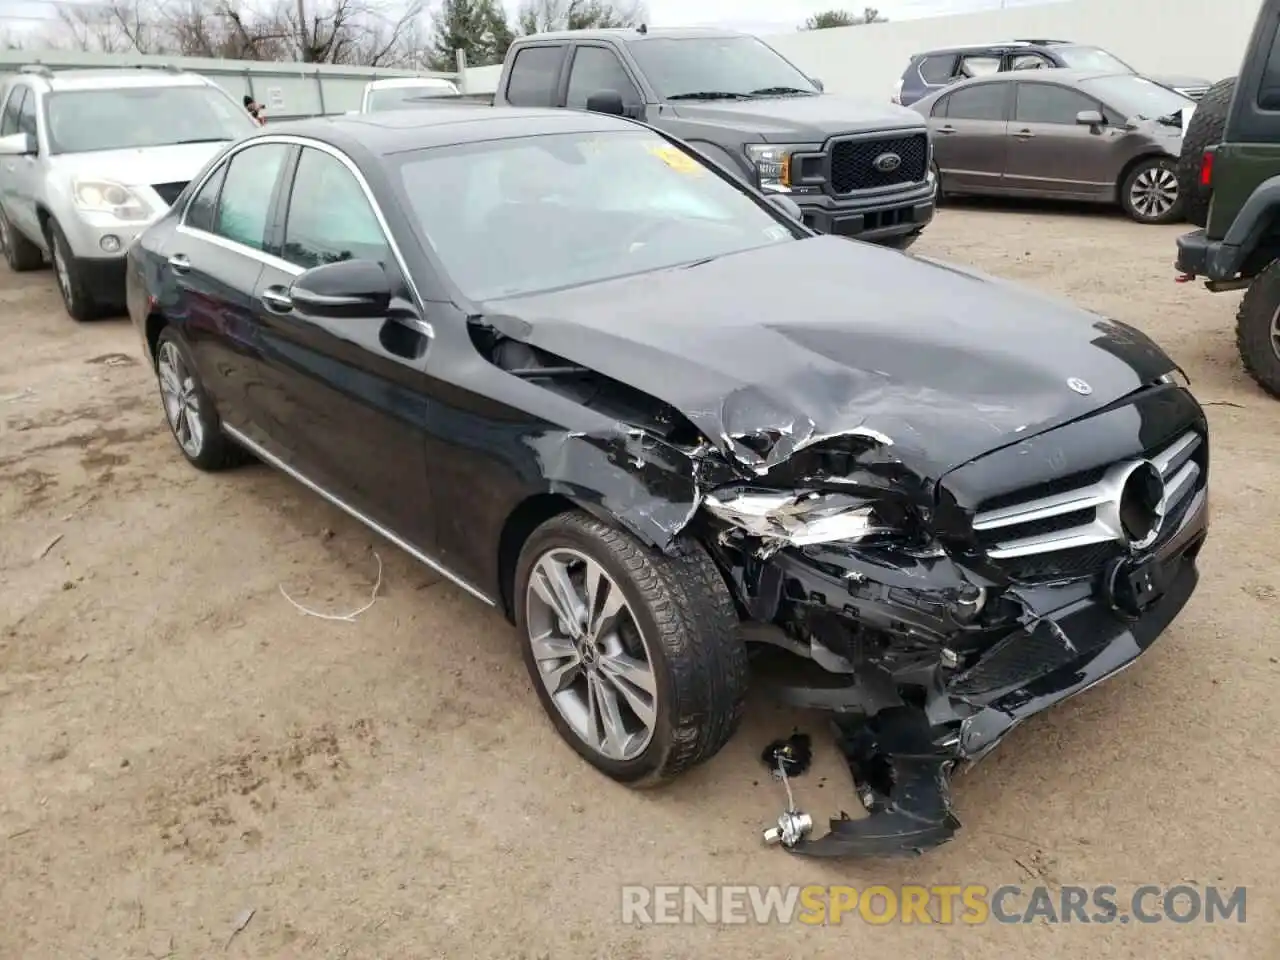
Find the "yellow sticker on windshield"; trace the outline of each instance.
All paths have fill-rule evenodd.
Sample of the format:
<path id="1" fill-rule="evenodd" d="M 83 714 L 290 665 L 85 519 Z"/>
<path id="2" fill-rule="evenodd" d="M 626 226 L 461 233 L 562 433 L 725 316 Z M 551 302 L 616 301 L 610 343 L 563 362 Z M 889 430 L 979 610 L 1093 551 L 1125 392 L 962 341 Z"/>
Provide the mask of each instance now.
<path id="1" fill-rule="evenodd" d="M 674 147 L 663 145 L 648 148 L 650 152 L 676 171 L 689 175 L 700 175 L 704 172 L 703 168 L 696 160 Z"/>

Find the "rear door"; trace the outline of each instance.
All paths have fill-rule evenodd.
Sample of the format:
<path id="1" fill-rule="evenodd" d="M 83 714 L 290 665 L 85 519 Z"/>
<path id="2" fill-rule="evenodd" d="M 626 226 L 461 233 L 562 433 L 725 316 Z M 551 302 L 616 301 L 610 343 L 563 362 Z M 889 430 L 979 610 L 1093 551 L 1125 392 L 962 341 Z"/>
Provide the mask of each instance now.
<path id="1" fill-rule="evenodd" d="M 1081 111 L 1095 111 L 1105 117 L 1107 111 L 1098 101 L 1073 88 L 1042 81 L 1017 81 L 1014 116 L 1009 126 L 1008 155 L 1004 185 L 1009 189 L 1068 199 L 1107 200 L 1112 198 L 1120 170 L 1116 152 L 1116 141 L 1124 132 L 1106 124 L 1094 127 L 1076 122 Z"/>
<path id="2" fill-rule="evenodd" d="M 180 300 L 169 312 L 180 319 L 206 387 L 212 392 L 221 416 L 230 424 L 248 432 L 257 440 L 255 406 L 261 403 L 254 311 L 254 289 L 265 263 L 271 259 L 268 248 L 274 222 L 281 175 L 294 148 L 283 142 L 256 142 L 233 153 L 210 172 L 193 195 L 167 249 L 167 267 Z"/>
<path id="3" fill-rule="evenodd" d="M 17 200 L 15 192 L 17 165 L 22 158 L 9 156 L 0 159 L 0 197 L 11 224 L 16 223 Z M 18 116 L 22 101 L 26 94 L 26 86 L 21 84 L 13 84 L 9 89 L 0 114 L 0 136 L 11 136 L 18 133 Z"/>
<path id="4" fill-rule="evenodd" d="M 999 192 L 1002 187 L 1007 153 L 1007 119 L 1013 84 L 1002 80 L 995 80 L 958 89 L 935 102 L 929 125 L 934 135 L 934 157 L 949 189 L 977 192 Z"/>
<path id="5" fill-rule="evenodd" d="M 272 452 L 286 454 L 289 464 L 344 503 L 421 550 L 429 549 L 433 532 L 427 486 L 424 433 L 428 420 L 423 384 L 431 328 L 422 320 L 371 193 L 350 160 L 330 147 L 302 146 L 286 202 L 280 262 L 267 262 L 255 287 L 256 325 L 263 358 L 263 402 L 259 412 L 272 440 Z M 397 292 L 386 316 L 338 320 L 315 316 L 294 305 L 289 295 L 291 283 L 308 268 L 351 258 L 379 263 Z"/>

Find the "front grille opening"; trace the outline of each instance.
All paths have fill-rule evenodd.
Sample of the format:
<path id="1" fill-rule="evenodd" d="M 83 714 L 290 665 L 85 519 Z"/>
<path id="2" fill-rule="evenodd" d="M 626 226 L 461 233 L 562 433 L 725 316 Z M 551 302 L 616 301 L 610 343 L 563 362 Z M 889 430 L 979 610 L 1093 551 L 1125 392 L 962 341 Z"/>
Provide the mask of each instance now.
<path id="1" fill-rule="evenodd" d="M 915 134 L 896 138 L 838 141 L 831 148 L 831 184 L 834 192 L 841 193 L 907 184 L 925 179 L 928 148 L 927 134 Z M 900 164 L 893 170 L 881 170 L 876 168 L 876 159 L 887 154 L 896 154 Z"/>
<path id="2" fill-rule="evenodd" d="M 1002 570 L 1012 580 L 1029 583 L 1082 579 L 1099 573 L 1106 564 L 1124 553 L 1124 548 L 1116 543 L 1102 543 L 1039 554 L 1035 554 L 999 561 Z"/>
<path id="3" fill-rule="evenodd" d="M 1064 493 L 1096 483 L 1106 474 L 1109 464 L 1098 468 L 1057 478 L 986 500 L 980 506 L 978 512 L 983 513 Z"/>
<path id="4" fill-rule="evenodd" d="M 1087 507 L 1079 510 L 1027 522 L 977 532 L 979 544 L 985 549 L 993 547 L 1000 543 L 1060 532 L 1091 523 L 1095 518 L 1097 508 Z"/>

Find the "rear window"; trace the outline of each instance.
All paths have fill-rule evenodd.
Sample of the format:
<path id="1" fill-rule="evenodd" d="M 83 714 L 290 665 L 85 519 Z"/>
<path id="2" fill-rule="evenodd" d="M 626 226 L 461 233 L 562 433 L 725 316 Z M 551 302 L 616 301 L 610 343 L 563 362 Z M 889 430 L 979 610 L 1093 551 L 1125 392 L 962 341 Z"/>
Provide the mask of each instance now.
<path id="1" fill-rule="evenodd" d="M 923 79 L 930 84 L 943 84 L 950 80 L 954 73 L 955 55 L 933 55 L 925 58 L 919 65 L 919 71 Z"/>
<path id="2" fill-rule="evenodd" d="M 555 105 L 556 89 L 564 51 L 564 46 L 529 46 L 518 51 L 511 67 L 506 96 L 508 102 L 513 106 L 548 107 Z"/>

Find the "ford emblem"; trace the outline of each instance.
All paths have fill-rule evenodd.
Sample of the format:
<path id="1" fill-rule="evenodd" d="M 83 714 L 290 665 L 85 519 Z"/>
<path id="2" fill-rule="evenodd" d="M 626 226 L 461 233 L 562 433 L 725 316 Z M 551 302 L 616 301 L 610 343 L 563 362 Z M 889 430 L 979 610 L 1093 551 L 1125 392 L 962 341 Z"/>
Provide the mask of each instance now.
<path id="1" fill-rule="evenodd" d="M 878 171 L 884 173 L 890 173 L 896 170 L 901 166 L 902 160 L 898 154 L 891 152 L 886 152 L 876 157 L 873 162 L 873 167 Z"/>
<path id="2" fill-rule="evenodd" d="M 1090 384 L 1080 378 L 1072 377 L 1067 380 L 1067 385 L 1076 393 L 1086 396 L 1092 394 L 1092 388 Z"/>

